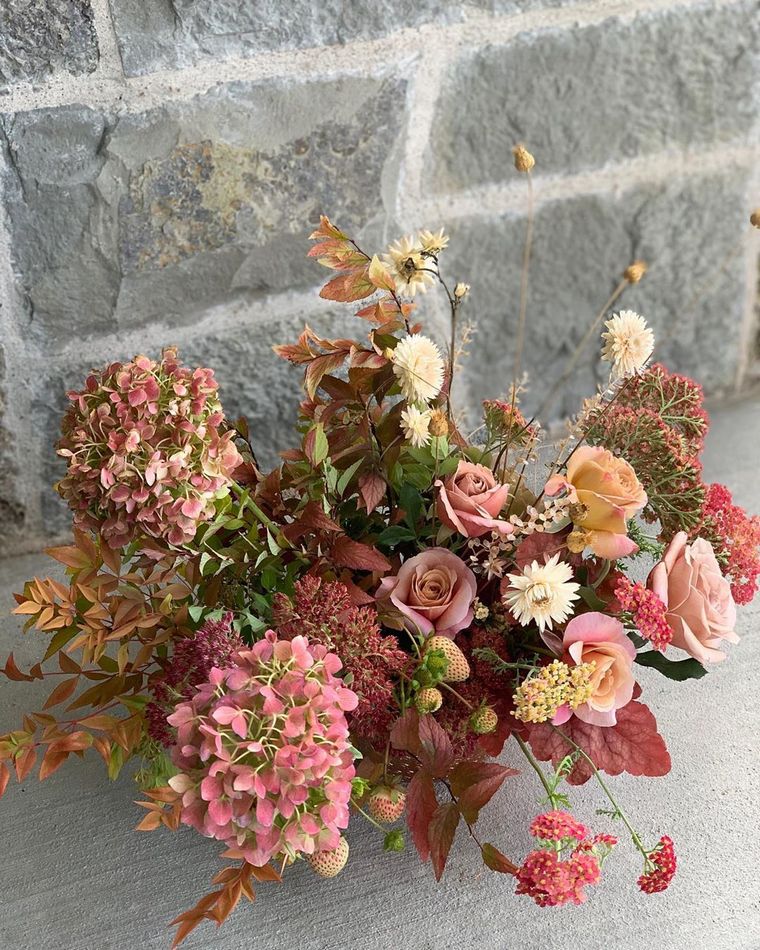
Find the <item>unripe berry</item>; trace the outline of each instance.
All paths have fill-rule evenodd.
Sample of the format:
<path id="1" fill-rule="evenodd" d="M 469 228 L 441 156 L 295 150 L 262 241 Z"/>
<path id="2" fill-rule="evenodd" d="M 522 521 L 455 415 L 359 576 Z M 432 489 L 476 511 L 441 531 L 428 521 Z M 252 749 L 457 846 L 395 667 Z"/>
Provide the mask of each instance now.
<path id="1" fill-rule="evenodd" d="M 452 640 L 446 637 L 434 635 L 425 641 L 425 650 L 441 650 L 448 660 L 448 666 L 443 678 L 444 682 L 462 682 L 469 678 L 470 672 L 469 664 L 463 652 Z"/>
<path id="2" fill-rule="evenodd" d="M 334 877 L 343 870 L 347 862 L 349 854 L 349 846 L 347 840 L 341 836 L 339 844 L 335 849 L 317 852 L 309 856 L 307 860 L 313 870 L 319 875 L 326 878 Z"/>
<path id="3" fill-rule="evenodd" d="M 439 689 L 432 687 L 419 690 L 415 699 L 415 705 L 419 713 L 423 715 L 436 712 L 443 705 L 443 695 Z"/>
<path id="4" fill-rule="evenodd" d="M 496 728 L 498 724 L 498 716 L 492 707 L 488 706 L 482 706 L 472 714 L 469 721 L 472 731 L 479 735 L 484 735 L 492 733 Z"/>
<path id="5" fill-rule="evenodd" d="M 372 791 L 368 801 L 368 811 L 375 820 L 381 823 L 393 823 L 401 817 L 405 809 L 406 795 L 402 790 L 389 786 L 379 786 Z"/>

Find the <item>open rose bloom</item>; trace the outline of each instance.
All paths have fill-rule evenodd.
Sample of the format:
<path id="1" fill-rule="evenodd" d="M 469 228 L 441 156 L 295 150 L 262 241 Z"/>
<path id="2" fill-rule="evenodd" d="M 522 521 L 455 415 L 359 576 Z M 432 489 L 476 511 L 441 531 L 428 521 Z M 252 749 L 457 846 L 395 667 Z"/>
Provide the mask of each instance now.
<path id="1" fill-rule="evenodd" d="M 58 451 L 67 468 L 56 488 L 74 515 L 73 543 L 49 550 L 67 570 L 27 582 L 15 606 L 48 658 L 24 672 L 10 658 L 0 672 L 17 684 L 51 678 L 45 713 L 29 715 L 0 740 L 0 796 L 15 774 L 22 782 L 36 765 L 45 779 L 71 756 L 101 756 L 113 778 L 123 762 L 138 758 L 145 831 L 188 826 L 218 843 L 228 864 L 197 904 L 177 917 L 178 943 L 198 925 L 220 924 L 242 897 L 301 868 L 329 879 L 349 861 L 356 826 L 367 820 L 384 830 L 373 853 L 378 875 L 398 875 L 398 895 L 405 895 L 407 866 L 394 853 L 414 846 L 438 879 L 459 850 L 471 846 L 511 892 L 545 907 L 586 902 L 616 844 L 613 822 L 592 831 L 567 810 L 574 785 L 596 782 L 600 814 L 624 814 L 605 775 L 663 776 L 670 769 L 666 720 L 657 725 L 655 677 L 676 691 L 682 679 L 698 679 L 738 641 L 732 587 L 747 600 L 760 578 L 760 523 L 733 504 L 728 488 L 703 484 L 701 454 L 708 422 L 698 384 L 649 361 L 653 335 L 643 315 L 604 313 L 608 385 L 574 417 L 568 440 L 552 445 L 549 417 L 532 417 L 518 401 L 540 406 L 558 393 L 563 367 L 552 366 L 549 380 L 504 379 L 477 419 L 468 417 L 457 363 L 467 355 L 468 273 L 448 274 L 444 230 L 426 230 L 370 250 L 322 217 L 309 256 L 334 272 L 321 294 L 351 305 L 358 318 L 356 338 L 322 338 L 310 328 L 274 351 L 304 374 L 295 441 L 272 472 L 260 471 L 256 431 L 226 417 L 213 371 L 183 366 L 175 349 L 94 370 L 70 397 Z M 486 807 L 503 811 L 488 827 L 498 830 L 524 811 L 516 782 L 488 803 L 511 775 L 542 773 L 533 795 L 548 807 L 530 826 L 537 845 L 526 857 L 503 854 L 520 836 L 506 827 L 499 843 L 479 846 L 478 815 Z M 646 827 L 628 836 L 641 860 L 639 888 L 649 895 L 665 890 L 676 871 L 676 853 L 657 810 L 637 809 Z M 521 366 L 520 340 L 535 347 L 524 286 L 504 288 L 504 302 L 524 319 L 524 332 L 486 341 L 499 365 Z M 443 284 L 450 338 L 425 325 L 425 293 Z M 527 174 L 535 159 L 519 146 L 515 168 Z M 634 261 L 624 281 L 641 281 L 647 265 Z M 680 717 L 688 721 L 697 699 L 691 691 Z"/>
<path id="2" fill-rule="evenodd" d="M 689 545 L 686 532 L 679 532 L 672 540 L 662 560 L 653 569 L 650 576 L 651 587 L 667 607 L 666 618 L 673 630 L 672 644 L 687 652 L 701 663 L 712 663 L 724 660 L 726 656 L 722 649 L 724 643 L 736 644 L 740 641 L 735 632 L 736 608 L 728 581 L 723 576 L 711 545 L 700 537 Z"/>

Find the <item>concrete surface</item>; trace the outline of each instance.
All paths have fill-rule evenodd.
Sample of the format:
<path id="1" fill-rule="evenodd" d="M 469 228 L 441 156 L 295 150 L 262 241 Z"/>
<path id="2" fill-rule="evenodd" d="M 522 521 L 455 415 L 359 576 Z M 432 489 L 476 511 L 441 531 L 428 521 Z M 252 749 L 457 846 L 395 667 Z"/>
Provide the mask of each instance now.
<path id="1" fill-rule="evenodd" d="M 599 950 L 607 947 L 670 950 L 755 950 L 760 947 L 759 843 L 757 825 L 760 749 L 756 678 L 760 655 L 759 604 L 742 611 L 739 629 L 742 639 L 727 662 L 699 683 L 671 684 L 644 669 L 644 699 L 653 707 L 673 755 L 673 771 L 663 779 L 616 778 L 611 782 L 645 839 L 654 842 L 665 831 L 675 839 L 680 872 L 667 894 L 642 896 L 634 883 L 640 871 L 638 856 L 623 843 L 607 865 L 602 881 L 583 908 L 539 909 L 529 899 L 514 897 L 512 880 L 484 871 L 466 835 L 460 833 L 442 884 L 435 886 L 429 867 L 420 865 L 413 852 L 385 856 L 370 829 L 357 823 L 350 829 L 351 859 L 346 872 L 332 882 L 318 881 L 306 867 L 296 868 L 283 886 L 262 886 L 255 906 L 242 906 L 219 932 L 206 923 L 186 942 L 187 950 L 335 950 L 408 948 L 412 950 Z M 168 920 L 195 902 L 218 865 L 219 846 L 189 831 L 140 835 L 131 830 L 143 813 L 131 803 L 137 795 L 127 776 L 114 785 L 105 780 L 99 760 L 89 754 L 83 763 L 70 763 L 44 784 L 12 785 L 0 805 L 0 949 L 5 950 L 144 950 L 169 947 Z M 706 477 L 728 483 L 741 505 L 760 509 L 760 400 L 716 411 L 707 450 Z M 482 816 L 481 833 L 515 858 L 528 848 L 527 822 L 536 811 L 538 785 L 529 771 L 508 782 Z M 12 727 L 39 698 L 34 686 L 4 682 L 0 690 L 0 732 Z M 0 562 L 3 603 L 33 573 L 47 570 L 47 563 L 37 555 Z M 16 619 L 2 618 L 3 654 L 14 648 L 21 666 L 43 655 L 41 638 L 20 636 Z M 601 830 L 611 828 L 610 819 L 593 814 L 606 803 L 591 782 L 573 795 L 577 814 Z M 519 751 L 508 747 L 506 759 L 520 767 Z"/>

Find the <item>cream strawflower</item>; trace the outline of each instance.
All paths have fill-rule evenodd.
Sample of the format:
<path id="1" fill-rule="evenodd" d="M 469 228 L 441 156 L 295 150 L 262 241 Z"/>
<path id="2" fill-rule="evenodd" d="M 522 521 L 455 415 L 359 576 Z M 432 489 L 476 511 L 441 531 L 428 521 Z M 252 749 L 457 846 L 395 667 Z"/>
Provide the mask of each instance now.
<path id="1" fill-rule="evenodd" d="M 601 337 L 605 341 L 601 358 L 612 363 L 612 375 L 617 378 L 630 375 L 642 369 L 652 354 L 654 347 L 654 335 L 643 317 L 631 310 L 622 310 L 605 323 L 606 330 Z"/>
<path id="2" fill-rule="evenodd" d="M 418 239 L 422 249 L 426 254 L 437 255 L 446 248 L 449 242 L 449 237 L 445 234 L 442 228 L 436 232 L 432 232 L 428 230 L 421 230 L 418 235 Z"/>
<path id="3" fill-rule="evenodd" d="M 444 377 L 444 363 L 437 345 L 427 337 L 422 335 L 409 335 L 400 341 L 393 352 L 393 371 L 399 382 L 402 394 L 410 403 L 428 403 L 438 395 L 442 386 Z"/>
<path id="4" fill-rule="evenodd" d="M 429 286 L 435 282 L 435 261 L 423 255 L 423 248 L 410 237 L 403 237 L 390 245 L 384 259 L 394 278 L 398 292 L 412 296 L 418 291 L 425 292 Z"/>
<path id="5" fill-rule="evenodd" d="M 401 412 L 401 424 L 406 438 L 414 448 L 420 448 L 426 446 L 431 440 L 429 429 L 432 412 L 430 409 L 421 410 L 411 404 Z"/>
<path id="6" fill-rule="evenodd" d="M 522 574 L 509 574 L 510 588 L 505 591 L 503 598 L 520 624 L 525 627 L 533 620 L 542 632 L 547 628 L 551 631 L 553 622 L 562 623 L 572 614 L 572 602 L 578 599 L 579 584 L 571 581 L 573 574 L 571 566 L 560 559 L 558 553 L 543 565 L 536 561 L 525 567 Z"/>

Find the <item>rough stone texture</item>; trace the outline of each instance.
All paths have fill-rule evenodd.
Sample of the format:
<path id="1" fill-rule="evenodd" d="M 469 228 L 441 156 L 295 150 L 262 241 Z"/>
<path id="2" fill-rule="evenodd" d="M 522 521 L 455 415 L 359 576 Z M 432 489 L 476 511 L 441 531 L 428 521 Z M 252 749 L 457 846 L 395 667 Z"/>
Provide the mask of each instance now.
<path id="1" fill-rule="evenodd" d="M 560 378 L 583 335 L 630 261 L 641 258 L 652 264 L 642 283 L 628 288 L 617 308 L 630 308 L 644 314 L 651 323 L 660 346 L 655 354 L 673 369 L 695 376 L 711 393 L 733 386 L 740 356 L 742 304 L 735 291 L 742 281 L 742 263 L 736 258 L 712 284 L 691 315 L 683 310 L 740 232 L 745 216 L 745 182 L 735 173 L 723 176 L 679 180 L 664 188 L 642 187 L 619 196 L 589 196 L 552 202 L 541 207 L 536 217 L 523 368 L 529 373 L 529 390 L 523 401 L 528 411 L 536 408 L 552 383 Z M 473 287 L 462 320 L 471 314 L 477 331 L 462 369 L 463 381 L 469 385 L 469 405 L 505 392 L 512 375 L 514 354 L 508 342 L 516 336 L 519 304 L 519 285 L 525 222 L 516 216 L 461 219 L 451 226 L 452 242 L 444 266 L 452 279 L 469 281 Z M 605 364 L 599 362 L 599 335 L 595 334 L 548 416 L 577 413 L 582 399 L 594 393 L 597 384 L 606 380 Z"/>
<path id="2" fill-rule="evenodd" d="M 301 84 L 282 82 L 228 85 L 184 102 L 133 115 L 109 117 L 81 105 L 6 117 L 9 204 L 15 268 L 29 303 L 26 325 L 39 346 L 52 351 L 71 343 L 71 328 L 76 325 L 79 347 L 83 338 L 158 322 L 171 326 L 192 322 L 204 308 L 244 296 L 313 284 L 313 268 L 304 257 L 305 238 L 325 208 L 349 227 L 372 226 L 396 174 L 398 132 L 404 120 L 404 84 L 395 80 L 345 79 L 332 82 Z"/>
<path id="3" fill-rule="evenodd" d="M 430 22 L 452 22 L 460 19 L 472 3 L 447 0 L 420 0 L 412 4 L 403 0 L 324 0 L 320 3 L 304 0 L 283 3 L 278 0 L 249 0 L 245 4 L 234 0 L 154 0 L 149 4 L 139 0 L 111 0 L 124 67 L 128 75 L 146 73 L 158 68 L 184 67 L 205 59 L 253 55 L 265 51 L 344 44 L 353 40 L 375 38 L 406 27 L 415 27 Z"/>
<path id="4" fill-rule="evenodd" d="M 63 71 L 76 75 L 93 71 L 98 63 L 98 46 L 93 23 L 93 16 L 89 0 L 5 0 L 0 7 L 0 91 L 20 81 L 34 82 L 45 78 L 54 72 Z"/>
<path id="5" fill-rule="evenodd" d="M 332 881 L 317 880 L 306 866 L 294 867 L 283 886 L 259 886 L 255 905 L 242 905 L 219 931 L 205 923 L 182 945 L 189 950 L 338 950 L 430 950 L 455 947 L 464 950 L 599 950 L 600 946 L 668 950 L 757 950 L 760 910 L 755 882 L 760 853 L 759 836 L 747 833 L 747 810 L 760 780 L 760 720 L 752 671 L 760 662 L 760 601 L 740 612 L 738 631 L 742 637 L 727 661 L 700 681 L 674 684 L 645 669 L 639 671 L 645 698 L 660 722 L 673 758 L 673 772 L 659 779 L 618 777 L 611 784 L 647 842 L 667 832 L 675 839 L 679 860 L 678 876 L 667 893 L 651 897 L 636 890 L 639 858 L 624 840 L 605 866 L 601 884 L 589 890 L 588 905 L 555 912 L 513 895 L 509 879 L 485 871 L 467 835 L 459 831 L 444 878 L 438 886 L 410 847 L 404 854 L 384 855 L 375 830 L 355 819 L 350 830 L 351 855 L 348 870 Z M 164 950 L 168 945 L 167 921 L 195 902 L 218 869 L 220 847 L 193 832 L 138 834 L 131 830 L 141 817 L 128 776 L 109 784 L 99 758 L 88 752 L 82 762 L 70 762 L 41 786 L 33 777 L 19 788 L 14 779 L 0 805 L 0 844 L 3 856 L 3 899 L 0 903 L 0 945 L 5 950 Z M 757 400 L 713 413 L 714 425 L 707 442 L 706 478 L 729 483 L 739 504 L 759 510 L 760 441 L 735 435 L 751 432 L 760 412 Z M 483 812 L 479 827 L 484 840 L 493 841 L 513 856 L 522 856 L 530 845 L 526 824 L 535 813 L 542 793 L 530 768 L 509 781 Z M 15 727 L 25 709 L 39 708 L 45 693 L 38 684 L 4 683 L 0 695 L 0 732 Z M 0 598 L 5 602 L 34 573 L 50 573 L 51 561 L 37 556 L 0 561 Z M 18 619 L 1 612 L 2 639 L 25 669 L 42 656 L 44 645 L 38 636 L 22 636 Z M 609 819 L 594 814 L 607 803 L 592 782 L 572 793 L 577 816 L 601 830 L 617 830 Z M 523 769 L 519 752 L 510 746 L 504 760 Z"/>
<path id="6" fill-rule="evenodd" d="M 0 344 L 0 523 L 3 535 L 14 535 L 22 529 L 25 521 L 25 511 L 23 502 L 19 497 L 19 485 L 13 436 L 7 427 L 8 417 L 13 408 L 8 405 L 6 390 L 7 386 L 6 375 L 6 357 L 4 349 Z M 2 551 L 2 539 L 0 535 L 0 551 Z"/>
<path id="7" fill-rule="evenodd" d="M 715 144 L 748 135 L 757 116 L 760 3 L 756 0 L 724 8 L 676 9 L 667 13 L 640 15 L 629 23 L 614 19 L 580 29 L 520 35 L 507 46 L 488 46 L 465 54 L 445 83 L 438 104 L 430 142 L 430 191 L 443 193 L 501 181 L 514 174 L 508 156 L 514 143 L 525 140 L 538 159 L 537 173 L 575 171 L 666 149 L 709 143 Z"/>

